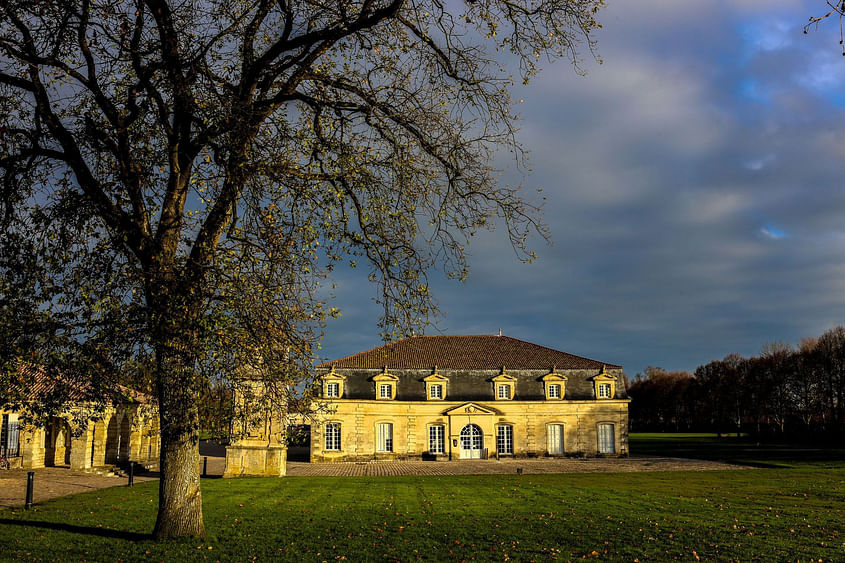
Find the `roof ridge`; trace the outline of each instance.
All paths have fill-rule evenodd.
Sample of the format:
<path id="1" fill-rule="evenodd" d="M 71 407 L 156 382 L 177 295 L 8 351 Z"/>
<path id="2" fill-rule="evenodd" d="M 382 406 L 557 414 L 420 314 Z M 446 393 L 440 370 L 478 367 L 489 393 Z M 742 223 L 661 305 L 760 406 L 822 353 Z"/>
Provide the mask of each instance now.
<path id="1" fill-rule="evenodd" d="M 428 335 L 422 334 L 407 337 L 350 355 L 320 363 L 316 368 L 357 365 L 362 368 L 373 369 L 388 364 L 400 369 L 445 363 L 454 367 L 474 365 L 476 370 L 486 362 L 499 364 L 503 361 L 514 369 L 539 369 L 541 362 L 549 362 L 548 368 L 552 368 L 557 361 L 571 366 L 566 368 L 558 362 L 557 367 L 565 369 L 592 369 L 600 365 L 621 370 L 621 366 L 570 353 L 510 336 L 496 334 L 472 335 Z M 474 346 L 463 343 L 474 340 L 478 342 Z M 434 344 L 438 339 L 442 344 Z"/>
<path id="2" fill-rule="evenodd" d="M 446 335 L 444 334 L 438 335 L 420 334 L 404 338 L 394 342 L 395 343 L 414 338 L 459 338 L 482 337 L 505 337 L 505 335 L 491 334 L 466 334 Z"/>

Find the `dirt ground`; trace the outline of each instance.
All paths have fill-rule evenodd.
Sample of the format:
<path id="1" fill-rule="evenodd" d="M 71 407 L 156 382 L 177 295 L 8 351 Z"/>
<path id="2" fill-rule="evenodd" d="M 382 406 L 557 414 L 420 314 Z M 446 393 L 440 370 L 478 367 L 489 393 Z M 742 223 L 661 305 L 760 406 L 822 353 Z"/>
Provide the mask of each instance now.
<path id="1" fill-rule="evenodd" d="M 633 456 L 628 458 L 587 458 L 492 460 L 468 460 L 447 462 L 411 461 L 312 464 L 300 462 L 289 462 L 287 474 L 291 476 L 370 476 L 403 475 L 515 474 L 520 470 L 525 474 L 661 471 L 689 471 L 739 469 L 743 467 L 718 462 L 662 457 Z M 124 476 L 110 476 L 58 468 L 35 469 L 33 499 L 36 504 L 51 498 L 115 486 L 127 486 L 128 479 Z M 25 499 L 27 470 L 0 471 L 0 507 L 23 506 Z M 224 471 L 225 458 L 220 455 L 201 455 L 201 465 L 207 457 L 207 478 L 219 478 Z M 135 483 L 158 479 L 157 473 L 135 475 Z M 205 450 L 201 454 L 222 454 L 222 450 Z"/>

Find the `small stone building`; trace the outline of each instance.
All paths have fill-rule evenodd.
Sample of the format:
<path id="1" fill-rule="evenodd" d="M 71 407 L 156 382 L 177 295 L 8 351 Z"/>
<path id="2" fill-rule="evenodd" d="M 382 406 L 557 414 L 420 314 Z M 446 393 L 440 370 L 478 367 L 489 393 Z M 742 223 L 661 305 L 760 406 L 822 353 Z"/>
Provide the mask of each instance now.
<path id="1" fill-rule="evenodd" d="M 144 466 L 158 465 L 160 439 L 158 409 L 150 396 L 121 386 L 116 387 L 105 402 L 91 398 L 83 386 L 63 387 L 62 393 L 67 393 L 64 409 L 51 417 L 34 416 L 27 404 L 34 405 L 53 392 L 55 385 L 42 371 L 30 366 L 25 366 L 20 369 L 24 377 L 33 383 L 27 390 L 27 399 L 20 408 L 0 407 L 0 453 L 9 459 L 13 467 L 29 469 L 56 466 L 63 466 L 79 470 L 111 465 L 120 465 L 133 461 Z"/>
<path id="2" fill-rule="evenodd" d="M 449 460 L 508 457 L 627 455 L 628 399 L 624 385 L 621 366 L 589 359 L 501 335 L 474 336 L 417 336 L 316 366 L 326 412 L 311 427 L 311 462 L 411 459 Z"/>
<path id="3" fill-rule="evenodd" d="M 234 379 L 234 400 L 233 435 L 237 437 L 226 449 L 224 477 L 252 476 L 283 476 L 286 472 L 285 422 L 282 414 L 283 408 L 272 409 L 262 382 L 241 377 Z"/>

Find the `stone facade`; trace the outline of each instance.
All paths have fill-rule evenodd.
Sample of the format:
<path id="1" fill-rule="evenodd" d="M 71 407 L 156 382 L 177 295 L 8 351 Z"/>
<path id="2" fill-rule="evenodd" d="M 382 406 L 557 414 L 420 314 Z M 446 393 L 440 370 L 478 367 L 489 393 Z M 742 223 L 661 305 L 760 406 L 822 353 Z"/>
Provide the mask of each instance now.
<path id="1" fill-rule="evenodd" d="M 493 457 L 513 457 L 627 455 L 628 400 L 622 381 L 622 368 L 502 336 L 436 336 L 415 337 L 318 366 L 324 413 L 311 427 L 311 462 L 405 459 L 448 460 Z"/>
<path id="2" fill-rule="evenodd" d="M 0 409 L 0 414 L 6 425 L 5 440 L 2 446 L 14 467 L 29 469 L 57 466 L 66 466 L 72 469 L 82 470 L 111 465 L 123 465 L 132 461 L 147 467 L 157 466 L 159 456 L 158 410 L 153 405 L 136 402 L 125 402 L 95 410 L 84 404 L 71 405 L 62 413 L 49 419 L 45 424 L 37 425 L 26 422 L 26 413 Z"/>

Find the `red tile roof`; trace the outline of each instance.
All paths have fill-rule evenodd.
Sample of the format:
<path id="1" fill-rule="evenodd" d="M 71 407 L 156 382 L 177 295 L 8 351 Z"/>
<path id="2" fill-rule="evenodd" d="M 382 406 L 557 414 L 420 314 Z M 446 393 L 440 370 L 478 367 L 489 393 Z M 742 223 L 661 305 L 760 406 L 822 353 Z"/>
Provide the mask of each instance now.
<path id="1" fill-rule="evenodd" d="M 320 364 L 317 368 L 382 368 L 386 366 L 397 369 L 430 369 L 434 366 L 445 369 L 500 369 L 504 367 L 508 369 L 600 369 L 603 365 L 612 369 L 622 369 L 618 366 L 574 355 L 506 336 L 488 335 L 467 335 L 463 336 L 415 336 L 350 356 Z"/>
<path id="2" fill-rule="evenodd" d="M 21 364 L 18 369 L 13 384 L 23 390 L 24 400 L 36 402 L 60 398 L 66 402 L 104 401 L 115 403 L 131 403 L 135 402 L 144 404 L 154 402 L 154 397 L 139 391 L 120 385 L 107 385 L 106 389 L 95 390 L 92 383 L 66 373 L 49 373 L 42 367 L 31 364 Z"/>

